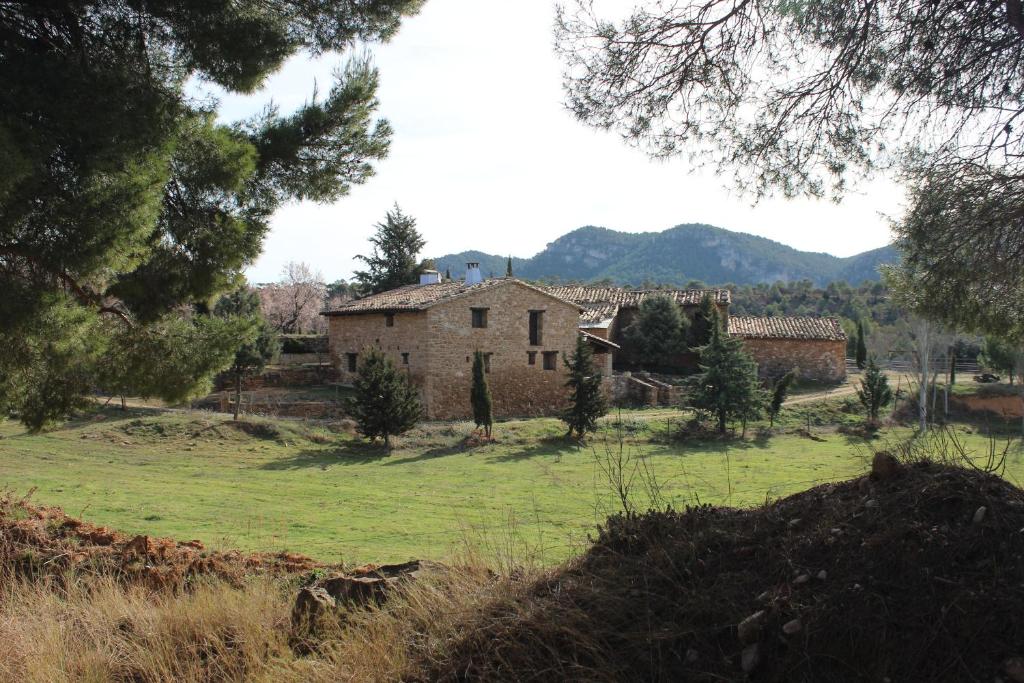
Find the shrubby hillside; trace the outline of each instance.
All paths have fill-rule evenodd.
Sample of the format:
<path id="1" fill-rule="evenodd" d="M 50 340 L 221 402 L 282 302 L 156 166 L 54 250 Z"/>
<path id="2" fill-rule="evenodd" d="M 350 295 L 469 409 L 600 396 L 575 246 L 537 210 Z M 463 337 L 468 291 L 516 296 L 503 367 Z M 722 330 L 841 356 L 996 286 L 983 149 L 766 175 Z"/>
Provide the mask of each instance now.
<path id="1" fill-rule="evenodd" d="M 899 259 L 895 247 L 888 246 L 846 258 L 820 253 L 804 252 L 765 238 L 702 224 L 683 224 L 659 233 L 628 233 L 592 226 L 579 228 L 553 241 L 541 252 L 530 258 L 513 258 L 513 266 L 516 276 L 543 281 L 590 281 L 607 280 L 613 283 L 637 286 L 650 283 L 684 286 L 691 282 L 751 284 L 809 280 L 820 287 L 837 280 L 855 283 L 879 280 L 878 266 Z M 484 275 L 501 275 L 505 273 L 506 256 L 469 251 L 435 258 L 439 271 L 449 268 L 455 277 L 463 273 L 466 261 L 479 261 Z"/>

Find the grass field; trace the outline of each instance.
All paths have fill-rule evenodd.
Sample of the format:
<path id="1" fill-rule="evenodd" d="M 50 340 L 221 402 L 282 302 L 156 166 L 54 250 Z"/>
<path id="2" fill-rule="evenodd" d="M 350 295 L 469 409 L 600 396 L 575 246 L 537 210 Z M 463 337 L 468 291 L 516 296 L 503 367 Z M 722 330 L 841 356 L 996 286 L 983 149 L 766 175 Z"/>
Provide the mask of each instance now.
<path id="1" fill-rule="evenodd" d="M 496 443 L 466 447 L 471 424 L 425 424 L 401 439 L 390 455 L 349 435 L 295 421 L 250 420 L 242 430 L 221 416 L 207 413 L 107 410 L 39 435 L 28 435 L 17 422 L 0 422 L 0 486 L 19 496 L 32 489 L 35 502 L 62 506 L 70 513 L 132 533 L 200 539 L 215 547 L 303 552 L 325 561 L 365 562 L 445 557 L 467 542 L 485 552 L 535 554 L 546 562 L 561 559 L 578 550 L 590 531 L 619 505 L 605 472 L 621 445 L 610 427 L 581 449 L 562 440 L 562 424 L 548 419 L 503 422 L 495 426 Z M 861 439 L 833 432 L 814 435 L 781 434 L 721 442 L 669 439 L 681 427 L 678 411 L 623 412 L 626 458 L 642 455 L 643 469 L 657 477 L 663 500 L 679 506 L 696 502 L 747 506 L 864 471 L 866 450 Z M 1024 474 L 1021 454 L 1017 450 L 1008 463 L 1007 476 L 1017 482 Z M 643 474 L 633 479 L 635 498 L 643 504 L 646 493 Z M 808 407 L 789 416 L 794 423 L 803 424 Z M 814 423 L 827 419 L 828 410 L 817 407 Z M 983 439 L 967 433 L 967 441 L 980 448 Z"/>

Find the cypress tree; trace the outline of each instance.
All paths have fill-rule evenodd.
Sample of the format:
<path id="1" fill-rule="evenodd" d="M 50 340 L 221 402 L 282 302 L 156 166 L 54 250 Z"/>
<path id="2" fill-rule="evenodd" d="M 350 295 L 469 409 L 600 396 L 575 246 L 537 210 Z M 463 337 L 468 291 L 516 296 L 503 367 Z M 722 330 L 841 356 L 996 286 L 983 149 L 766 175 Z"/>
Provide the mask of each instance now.
<path id="1" fill-rule="evenodd" d="M 375 349 L 367 349 L 354 382 L 355 396 L 349 401 L 349 410 L 357 424 L 358 432 L 372 441 L 383 437 L 386 448 L 391 449 L 390 437 L 407 431 L 413 427 L 420 418 L 422 413 L 417 393 L 405 374 L 398 371 L 389 357 Z"/>
<path id="2" fill-rule="evenodd" d="M 719 432 L 725 435 L 728 418 L 739 418 L 744 420 L 756 418 L 761 412 L 766 402 L 764 393 L 758 386 L 755 362 L 744 349 L 742 341 L 724 332 L 716 309 L 711 320 L 711 337 L 709 343 L 699 349 L 701 373 L 695 377 L 696 388 L 691 398 L 692 407 L 711 411 L 717 418 Z"/>
<path id="3" fill-rule="evenodd" d="M 856 364 L 859 369 L 864 369 L 867 358 L 867 353 L 863 321 L 859 320 L 857 324 L 857 330 L 856 351 L 855 360 Z"/>
<path id="4" fill-rule="evenodd" d="M 859 387 L 857 391 L 858 398 L 867 411 L 870 425 L 876 423 L 880 409 L 888 405 L 892 400 L 892 392 L 888 385 L 888 379 L 877 366 L 872 357 L 868 362 Z"/>
<path id="5" fill-rule="evenodd" d="M 949 353 L 950 363 L 949 382 L 951 386 L 956 384 L 956 357 L 957 359 L 956 345 L 950 346 Z"/>
<path id="6" fill-rule="evenodd" d="M 645 367 L 653 369 L 666 367 L 671 364 L 675 356 L 686 351 L 689 326 L 689 320 L 681 311 L 677 303 L 667 295 L 657 294 L 646 297 L 639 307 L 636 318 L 626 329 L 624 333 L 631 355 Z"/>
<path id="7" fill-rule="evenodd" d="M 485 361 L 483 352 L 477 351 L 474 353 L 472 385 L 470 395 L 474 419 L 477 428 L 483 428 L 485 435 L 489 440 L 491 436 L 493 419 L 492 410 L 492 400 L 485 374 Z"/>
<path id="8" fill-rule="evenodd" d="M 506 272 L 506 277 L 513 277 L 513 272 L 512 257 L 508 256 Z"/>
<path id="9" fill-rule="evenodd" d="M 769 405 L 770 426 L 774 427 L 774 419 L 776 419 L 787 396 L 790 388 L 796 377 L 796 370 L 790 370 L 777 381 L 772 388 L 772 393 Z"/>
<path id="10" fill-rule="evenodd" d="M 712 320 L 716 318 L 717 310 L 709 294 L 705 293 L 702 298 L 697 312 L 690 327 L 688 338 L 689 346 L 694 347 L 699 347 L 705 345 L 710 341 Z"/>
<path id="11" fill-rule="evenodd" d="M 596 420 L 607 413 L 607 403 L 601 390 L 602 376 L 594 367 L 592 350 L 581 334 L 577 338 L 576 348 L 571 358 L 564 360 L 569 372 L 569 379 L 566 384 L 571 390 L 569 407 L 563 412 L 562 419 L 568 426 L 568 437 L 572 437 L 575 432 L 578 439 L 583 439 L 587 433 L 596 431 Z"/>

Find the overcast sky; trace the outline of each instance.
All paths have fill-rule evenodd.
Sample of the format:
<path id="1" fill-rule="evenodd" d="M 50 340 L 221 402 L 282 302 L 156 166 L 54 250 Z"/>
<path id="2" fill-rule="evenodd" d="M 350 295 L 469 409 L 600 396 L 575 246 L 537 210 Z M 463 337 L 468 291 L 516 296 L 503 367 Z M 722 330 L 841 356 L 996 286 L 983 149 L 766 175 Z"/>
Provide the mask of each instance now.
<path id="1" fill-rule="evenodd" d="M 871 183 L 837 205 L 827 201 L 777 199 L 758 204 L 724 189 L 725 181 L 706 172 L 693 174 L 686 160 L 655 162 L 623 143 L 615 134 L 591 130 L 576 122 L 562 105 L 561 64 L 552 51 L 553 4 L 547 0 L 428 0 L 420 14 L 408 20 L 389 44 L 372 48 L 381 77 L 379 116 L 389 119 L 394 129 L 390 154 L 367 184 L 354 187 L 350 195 L 331 205 L 291 204 L 276 213 L 261 257 L 248 271 L 250 282 L 276 281 L 286 261 L 306 261 L 330 281 L 351 276 L 354 255 L 367 252 L 367 238 L 395 201 L 416 220 L 427 242 L 424 257 L 473 249 L 528 258 L 561 235 L 585 224 L 632 232 L 660 231 L 681 223 L 700 222 L 767 237 L 800 249 L 847 256 L 889 243 L 888 218 L 899 216 L 903 194 L 884 179 Z M 328 55 L 317 60 L 297 56 L 254 97 L 221 97 L 221 117 L 228 121 L 251 114 L 272 98 L 286 112 L 308 100 L 316 82 L 325 91 L 342 56 Z"/>

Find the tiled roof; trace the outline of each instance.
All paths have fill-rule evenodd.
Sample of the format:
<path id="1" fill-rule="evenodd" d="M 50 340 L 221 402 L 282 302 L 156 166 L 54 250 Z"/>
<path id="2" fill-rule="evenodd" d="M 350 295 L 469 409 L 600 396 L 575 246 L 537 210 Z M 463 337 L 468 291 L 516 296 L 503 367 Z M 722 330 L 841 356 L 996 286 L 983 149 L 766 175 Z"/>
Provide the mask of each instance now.
<path id="1" fill-rule="evenodd" d="M 606 327 L 617 314 L 619 309 L 619 304 L 597 303 L 582 303 L 583 312 L 581 314 L 579 323 L 580 327 Z"/>
<path id="2" fill-rule="evenodd" d="M 460 297 L 467 296 L 508 283 L 514 283 L 554 298 L 560 298 L 546 290 L 512 278 L 492 278 L 469 286 L 462 282 L 444 282 L 432 284 L 412 284 L 347 302 L 336 308 L 322 313 L 327 316 L 424 310 L 438 303 Z M 562 300 L 566 303 L 573 304 L 573 302 Z"/>
<path id="3" fill-rule="evenodd" d="M 674 290 L 634 290 L 612 287 L 561 286 L 544 288 L 549 292 L 560 298 L 580 304 L 602 303 L 619 305 L 623 307 L 637 307 L 646 298 L 651 295 L 668 295 L 681 305 L 699 305 L 705 294 L 709 294 L 714 302 L 720 304 L 729 304 L 731 299 L 729 290 L 723 289 L 700 290 L 696 289 Z"/>
<path id="4" fill-rule="evenodd" d="M 797 339 L 845 341 L 847 337 L 837 318 L 825 317 L 766 317 L 730 316 L 728 322 L 729 333 L 738 337 L 757 339 Z"/>
<path id="5" fill-rule="evenodd" d="M 617 350 L 621 349 L 620 345 L 588 332 L 584 330 L 579 330 L 579 334 L 587 341 L 593 344 Z"/>

